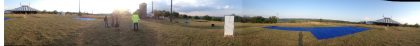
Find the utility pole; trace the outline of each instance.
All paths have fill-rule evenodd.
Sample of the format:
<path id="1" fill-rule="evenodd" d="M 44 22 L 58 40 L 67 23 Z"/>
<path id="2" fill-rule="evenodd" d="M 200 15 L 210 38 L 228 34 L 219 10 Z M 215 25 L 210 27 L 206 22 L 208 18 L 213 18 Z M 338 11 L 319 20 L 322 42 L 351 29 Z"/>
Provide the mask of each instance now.
<path id="1" fill-rule="evenodd" d="M 170 22 L 172 22 L 173 17 L 172 13 L 173 14 L 172 8 L 173 4 L 173 1 L 171 0 L 171 6 L 170 11 L 170 15 L 169 19 L 170 17 Z"/>
<path id="2" fill-rule="evenodd" d="M 80 0 L 79 1 L 78 6 L 79 4 L 79 9 L 78 16 L 81 16 L 80 5 Z"/>
<path id="3" fill-rule="evenodd" d="M 153 17 L 154 15 L 154 4 L 153 0 L 152 1 L 152 13 L 151 11 L 152 15 Z"/>

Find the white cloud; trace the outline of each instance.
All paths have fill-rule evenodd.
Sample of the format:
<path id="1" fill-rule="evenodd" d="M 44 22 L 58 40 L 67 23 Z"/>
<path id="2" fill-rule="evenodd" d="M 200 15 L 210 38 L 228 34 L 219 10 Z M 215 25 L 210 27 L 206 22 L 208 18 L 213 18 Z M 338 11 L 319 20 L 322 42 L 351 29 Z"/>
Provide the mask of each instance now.
<path id="1" fill-rule="evenodd" d="M 227 9 L 231 8 L 230 7 L 229 5 L 226 5 L 222 8 Z"/>
<path id="2" fill-rule="evenodd" d="M 227 5 L 223 5 L 225 6 L 217 6 L 216 8 L 219 10 L 226 10 L 231 8 L 231 6 Z"/>

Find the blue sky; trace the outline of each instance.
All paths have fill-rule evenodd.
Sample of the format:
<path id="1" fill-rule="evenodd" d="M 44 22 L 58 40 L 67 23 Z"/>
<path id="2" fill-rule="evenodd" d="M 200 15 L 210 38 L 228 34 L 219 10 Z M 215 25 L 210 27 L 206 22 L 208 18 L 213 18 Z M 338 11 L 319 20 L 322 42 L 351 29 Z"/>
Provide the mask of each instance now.
<path id="1" fill-rule="evenodd" d="M 225 15 L 236 14 L 244 16 L 276 16 L 280 18 L 318 18 L 339 20 L 354 21 L 368 21 L 380 19 L 384 16 L 393 18 L 393 19 L 402 23 L 410 23 L 408 24 L 420 23 L 420 2 L 392 2 L 380 0 L 174 0 L 174 10 L 183 14 L 193 15 L 200 16 L 206 15 L 215 16 L 221 16 Z M 138 4 L 143 3 L 148 3 L 149 13 L 151 9 L 151 0 L 81 0 L 81 6 L 82 12 L 105 13 L 109 13 L 116 9 L 129 9 L 131 12 L 138 9 Z M 74 12 L 78 10 L 78 0 L 5 0 L 5 9 L 12 9 L 18 7 L 21 1 L 24 6 L 29 4 L 33 7 L 40 10 L 46 10 L 51 11 L 53 10 Z M 169 10 L 170 0 L 154 0 L 155 10 Z"/>
<path id="2" fill-rule="evenodd" d="M 30 5 L 30 6 L 39 10 L 44 10 L 51 11 L 55 10 L 59 11 L 68 12 L 66 11 L 73 12 L 77 12 L 79 7 L 78 6 L 79 1 L 77 0 L 5 0 L 5 8 L 6 10 L 15 8 L 20 6 L 20 3 L 22 3 L 22 5 Z M 113 10 L 118 9 L 130 9 L 128 10 L 133 11 L 137 9 L 138 9 L 138 5 L 141 3 L 147 3 L 151 1 L 149 0 L 140 1 L 136 0 L 81 0 L 81 10 L 82 12 L 97 13 L 111 13 Z"/>
<path id="3" fill-rule="evenodd" d="M 319 19 L 317 18 L 329 19 L 340 20 L 353 21 L 357 22 L 358 21 L 370 21 L 380 19 L 384 17 L 382 16 L 394 18 L 393 19 L 402 23 L 407 23 L 411 24 L 420 23 L 419 19 L 420 15 L 420 2 L 392 2 L 380 0 L 244 0 L 243 3 L 243 12 L 245 15 L 252 16 L 276 16 L 282 18 L 312 18 Z"/>

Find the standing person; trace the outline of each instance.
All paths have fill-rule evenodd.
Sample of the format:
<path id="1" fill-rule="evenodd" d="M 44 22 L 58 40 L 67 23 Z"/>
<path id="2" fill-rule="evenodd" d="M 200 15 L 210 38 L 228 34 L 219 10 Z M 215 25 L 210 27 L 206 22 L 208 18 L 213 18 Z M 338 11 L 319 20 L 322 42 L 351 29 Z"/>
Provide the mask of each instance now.
<path id="1" fill-rule="evenodd" d="M 112 23 L 111 21 L 111 26 L 114 27 L 119 27 L 119 19 L 118 21 L 120 13 L 118 11 L 114 11 L 112 14 L 111 19 Z"/>
<path id="2" fill-rule="evenodd" d="M 108 28 L 109 28 L 108 19 L 108 17 L 106 15 L 104 19 L 105 27 Z"/>
<path id="3" fill-rule="evenodd" d="M 138 15 L 137 14 L 133 14 L 131 18 L 132 18 L 133 26 L 134 30 L 137 31 L 139 27 L 138 27 L 140 19 Z"/>

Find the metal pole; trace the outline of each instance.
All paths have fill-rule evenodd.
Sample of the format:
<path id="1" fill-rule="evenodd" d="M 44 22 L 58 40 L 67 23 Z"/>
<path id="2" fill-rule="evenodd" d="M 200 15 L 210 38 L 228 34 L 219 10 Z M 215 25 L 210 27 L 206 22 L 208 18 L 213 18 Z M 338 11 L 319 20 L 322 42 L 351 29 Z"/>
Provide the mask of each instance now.
<path id="1" fill-rule="evenodd" d="M 79 4 L 77 5 L 79 5 L 79 9 L 78 16 L 81 16 L 80 5 L 80 0 L 79 0 Z"/>
<path id="2" fill-rule="evenodd" d="M 172 10 L 173 2 L 172 0 L 171 0 L 171 4 L 170 13 L 170 22 L 172 22 L 173 14 L 172 16 L 173 12 Z"/>
<path id="3" fill-rule="evenodd" d="M 151 11 L 152 15 L 153 17 L 154 15 L 154 4 L 153 0 L 152 1 L 152 13 Z"/>

